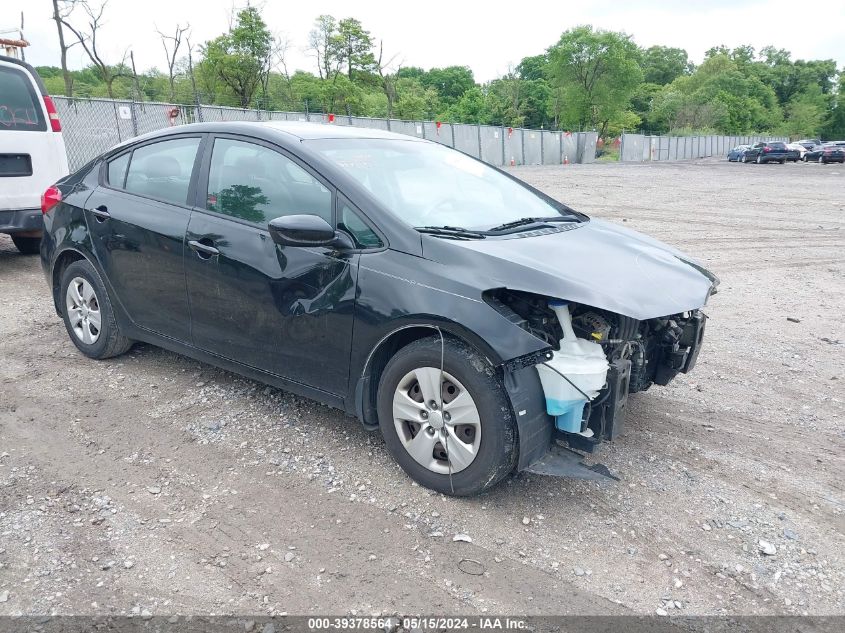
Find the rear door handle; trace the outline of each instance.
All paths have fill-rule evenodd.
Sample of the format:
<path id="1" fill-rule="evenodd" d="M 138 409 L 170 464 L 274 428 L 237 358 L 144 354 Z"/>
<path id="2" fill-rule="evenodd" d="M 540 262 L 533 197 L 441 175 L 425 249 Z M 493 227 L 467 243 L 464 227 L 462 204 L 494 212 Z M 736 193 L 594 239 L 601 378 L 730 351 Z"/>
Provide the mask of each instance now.
<path id="1" fill-rule="evenodd" d="M 92 210 L 91 208 L 91 213 L 100 221 L 105 221 L 111 217 L 106 206 L 104 205 L 100 205 Z"/>
<path id="2" fill-rule="evenodd" d="M 219 255 L 219 250 L 210 244 L 214 244 L 208 239 L 209 244 L 202 241 L 192 240 L 188 242 L 189 247 L 195 251 L 200 258 L 207 259 L 213 256 Z"/>

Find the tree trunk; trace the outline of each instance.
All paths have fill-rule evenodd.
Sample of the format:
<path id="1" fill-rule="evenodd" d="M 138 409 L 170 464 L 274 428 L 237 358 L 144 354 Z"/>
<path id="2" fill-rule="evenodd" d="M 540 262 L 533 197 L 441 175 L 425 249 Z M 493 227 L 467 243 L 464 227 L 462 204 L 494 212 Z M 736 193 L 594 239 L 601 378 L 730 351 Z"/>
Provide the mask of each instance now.
<path id="1" fill-rule="evenodd" d="M 63 29 L 59 13 L 58 4 L 58 0 L 53 0 L 53 20 L 56 22 L 59 40 L 62 72 L 65 86 L 65 95 L 70 98 L 72 95 L 73 84 L 71 75 L 67 67 L 67 47 L 64 40 Z"/>

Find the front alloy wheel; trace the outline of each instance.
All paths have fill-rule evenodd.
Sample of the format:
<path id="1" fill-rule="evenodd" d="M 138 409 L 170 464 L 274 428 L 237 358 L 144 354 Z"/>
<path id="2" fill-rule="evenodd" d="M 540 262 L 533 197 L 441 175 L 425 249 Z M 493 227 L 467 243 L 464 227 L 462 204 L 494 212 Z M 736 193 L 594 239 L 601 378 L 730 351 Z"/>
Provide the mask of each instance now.
<path id="1" fill-rule="evenodd" d="M 393 397 L 393 421 L 397 434 L 405 449 L 416 462 L 432 472 L 444 474 L 461 472 L 471 464 L 477 455 L 481 442 L 481 422 L 476 404 L 466 388 L 453 376 L 434 367 L 421 367 L 407 373 L 398 384 Z"/>
<path id="2" fill-rule="evenodd" d="M 460 496 L 474 495 L 490 488 L 512 471 L 516 464 L 518 451 L 517 428 L 507 392 L 498 373 L 484 356 L 464 342 L 444 334 L 442 343 L 439 335 L 416 340 L 399 349 L 387 363 L 380 377 L 377 396 L 377 410 L 380 429 L 390 453 L 408 475 L 421 485 L 444 494 Z"/>

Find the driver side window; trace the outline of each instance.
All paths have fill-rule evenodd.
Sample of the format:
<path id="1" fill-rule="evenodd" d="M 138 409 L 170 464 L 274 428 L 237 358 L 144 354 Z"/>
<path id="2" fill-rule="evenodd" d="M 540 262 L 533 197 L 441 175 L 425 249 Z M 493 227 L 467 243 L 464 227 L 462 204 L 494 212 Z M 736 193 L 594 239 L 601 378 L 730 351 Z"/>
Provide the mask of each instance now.
<path id="1" fill-rule="evenodd" d="M 272 219 L 285 215 L 306 214 L 318 215 L 332 224 L 332 193 L 322 183 L 293 161 L 275 150 L 254 143 L 218 137 L 214 142 L 209 173 L 206 208 L 219 213 L 264 226 Z"/>

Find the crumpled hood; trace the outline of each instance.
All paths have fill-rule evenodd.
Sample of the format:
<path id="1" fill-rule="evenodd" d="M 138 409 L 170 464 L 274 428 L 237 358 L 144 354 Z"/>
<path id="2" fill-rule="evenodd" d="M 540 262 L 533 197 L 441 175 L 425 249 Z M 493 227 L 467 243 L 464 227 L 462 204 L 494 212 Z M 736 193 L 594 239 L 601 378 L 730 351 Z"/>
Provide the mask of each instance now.
<path id="1" fill-rule="evenodd" d="M 703 307 L 718 279 L 692 258 L 657 240 L 606 221 L 592 219 L 570 230 L 543 235 L 460 241 L 424 236 L 424 256 L 450 267 L 468 267 L 477 282 L 484 278 L 490 288 L 503 287 L 564 299 L 642 320 L 670 315 Z"/>

